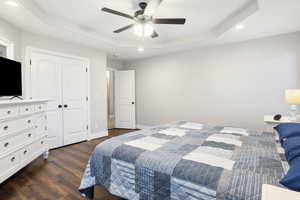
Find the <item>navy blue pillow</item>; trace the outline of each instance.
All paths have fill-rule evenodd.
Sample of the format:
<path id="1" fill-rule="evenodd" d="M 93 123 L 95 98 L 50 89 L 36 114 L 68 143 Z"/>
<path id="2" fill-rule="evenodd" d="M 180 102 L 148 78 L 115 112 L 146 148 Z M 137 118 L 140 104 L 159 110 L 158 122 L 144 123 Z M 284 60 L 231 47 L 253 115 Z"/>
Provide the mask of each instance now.
<path id="1" fill-rule="evenodd" d="M 282 147 L 283 147 L 285 151 L 285 155 L 287 160 L 289 163 L 295 158 L 299 156 L 300 158 L 300 136 L 297 136 L 293 137 L 285 138 L 282 142 Z"/>
<path id="2" fill-rule="evenodd" d="M 293 159 L 290 164 L 290 168 L 288 172 L 284 178 L 280 181 L 280 183 L 288 188 L 293 190 L 298 191 L 300 192 L 300 157 L 296 157 L 298 158 Z"/>
<path id="3" fill-rule="evenodd" d="M 285 123 L 281 124 L 273 128 L 279 133 L 279 137 L 281 141 L 285 138 L 297 136 L 300 136 L 300 123 Z"/>

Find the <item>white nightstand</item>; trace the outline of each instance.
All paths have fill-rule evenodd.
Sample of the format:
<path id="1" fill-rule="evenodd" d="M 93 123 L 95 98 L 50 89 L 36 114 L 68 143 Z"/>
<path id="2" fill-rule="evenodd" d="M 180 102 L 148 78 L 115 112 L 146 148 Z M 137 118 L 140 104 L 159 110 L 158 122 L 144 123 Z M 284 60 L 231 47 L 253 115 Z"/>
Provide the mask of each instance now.
<path id="1" fill-rule="evenodd" d="M 274 115 L 265 115 L 264 118 L 264 122 L 267 126 L 267 131 L 270 132 L 274 132 L 274 127 L 280 124 L 285 123 L 292 123 L 290 122 L 296 123 L 300 123 L 300 121 L 293 121 L 289 120 L 289 117 L 287 116 L 282 116 L 281 120 L 279 121 L 274 120 Z"/>
<path id="2" fill-rule="evenodd" d="M 262 199 L 260 200 L 300 200 L 300 193 L 291 190 L 285 189 L 271 185 L 264 184 L 262 188 Z"/>

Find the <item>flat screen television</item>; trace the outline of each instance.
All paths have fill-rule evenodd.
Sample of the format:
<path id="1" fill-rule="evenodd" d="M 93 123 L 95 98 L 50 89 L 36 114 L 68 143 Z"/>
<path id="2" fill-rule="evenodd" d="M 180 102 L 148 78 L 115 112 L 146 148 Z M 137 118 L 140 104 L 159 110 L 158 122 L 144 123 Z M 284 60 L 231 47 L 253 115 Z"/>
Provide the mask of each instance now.
<path id="1" fill-rule="evenodd" d="M 14 61 L 6 58 L 0 57 L 0 95 L 1 97 L 6 96 L 22 96 L 22 67 L 20 62 Z"/>

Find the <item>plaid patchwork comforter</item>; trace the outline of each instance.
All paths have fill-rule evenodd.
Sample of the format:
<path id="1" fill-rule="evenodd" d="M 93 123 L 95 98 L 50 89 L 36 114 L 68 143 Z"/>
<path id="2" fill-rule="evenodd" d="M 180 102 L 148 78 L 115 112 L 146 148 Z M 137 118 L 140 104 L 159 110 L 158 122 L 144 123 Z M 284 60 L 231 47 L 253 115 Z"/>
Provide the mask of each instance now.
<path id="1" fill-rule="evenodd" d="M 93 190 L 95 185 L 104 186 L 111 194 L 130 200 L 250 200 L 260 200 L 262 184 L 270 184 L 280 186 L 279 181 L 289 168 L 283 152 L 273 133 L 252 131 L 236 128 L 197 124 L 186 122 L 178 122 L 176 123 L 135 132 L 113 138 L 98 145 L 91 156 L 79 189 L 83 196 L 93 199 Z"/>

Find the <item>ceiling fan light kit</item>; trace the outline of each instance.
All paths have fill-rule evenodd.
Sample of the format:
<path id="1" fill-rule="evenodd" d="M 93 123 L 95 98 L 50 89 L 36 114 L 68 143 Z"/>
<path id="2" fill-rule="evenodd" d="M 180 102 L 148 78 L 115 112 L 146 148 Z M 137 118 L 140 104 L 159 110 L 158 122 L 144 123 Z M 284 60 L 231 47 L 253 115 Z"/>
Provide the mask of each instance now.
<path id="1" fill-rule="evenodd" d="M 156 38 L 160 35 L 154 30 L 153 24 L 161 24 L 180 25 L 184 25 L 186 21 L 186 19 L 182 18 L 153 18 L 153 16 L 155 12 L 158 8 L 162 2 L 164 0 L 150 0 L 149 3 L 143 2 L 139 3 L 139 8 L 140 6 L 141 10 L 136 11 L 133 16 L 117 11 L 108 8 L 104 8 L 100 9 L 104 12 L 105 12 L 123 17 L 134 21 L 134 23 L 114 31 L 114 33 L 120 33 L 131 28 L 133 28 L 136 35 L 140 37 L 149 37 Z"/>
<path id="2" fill-rule="evenodd" d="M 150 23 L 143 24 L 141 23 L 137 23 L 134 27 L 134 32 L 137 36 L 142 37 L 148 37 L 152 35 L 154 31 L 153 25 Z"/>

